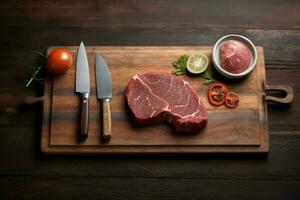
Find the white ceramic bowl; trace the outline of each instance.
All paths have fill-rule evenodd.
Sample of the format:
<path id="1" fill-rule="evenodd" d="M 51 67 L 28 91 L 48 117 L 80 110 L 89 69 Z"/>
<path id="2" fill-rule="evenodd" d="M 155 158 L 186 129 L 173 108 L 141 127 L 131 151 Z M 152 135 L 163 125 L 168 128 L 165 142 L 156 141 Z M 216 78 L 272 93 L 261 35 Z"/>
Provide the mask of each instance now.
<path id="1" fill-rule="evenodd" d="M 242 78 L 246 76 L 251 73 L 251 72 L 254 68 L 256 66 L 257 60 L 257 52 L 255 47 L 253 43 L 247 38 L 243 36 L 234 34 L 229 34 L 231 35 L 226 35 L 220 38 L 215 44 L 213 50 L 212 57 L 212 61 L 215 68 L 220 74 L 228 78 L 233 79 L 237 79 Z M 241 42 L 245 44 L 249 49 L 251 51 L 252 57 L 250 66 L 244 71 L 240 73 L 236 74 L 235 73 L 231 73 L 222 68 L 221 65 L 219 52 L 220 45 L 227 40 L 236 40 Z"/>

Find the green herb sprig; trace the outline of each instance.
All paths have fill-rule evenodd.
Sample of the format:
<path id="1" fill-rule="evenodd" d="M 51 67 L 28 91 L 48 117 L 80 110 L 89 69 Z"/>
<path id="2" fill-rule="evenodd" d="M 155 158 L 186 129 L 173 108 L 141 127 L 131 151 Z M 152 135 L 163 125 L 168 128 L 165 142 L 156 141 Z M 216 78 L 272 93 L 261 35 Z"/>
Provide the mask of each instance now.
<path id="1" fill-rule="evenodd" d="M 186 74 L 187 63 L 189 56 L 185 54 L 181 56 L 176 60 L 172 62 L 172 63 L 175 68 L 173 69 L 172 73 L 178 76 L 178 75 L 182 75 Z"/>
<path id="2" fill-rule="evenodd" d="M 176 60 L 172 62 L 172 63 L 175 68 L 173 69 L 172 73 L 178 76 L 181 75 L 186 75 L 187 63 L 189 56 L 185 54 L 181 56 Z M 208 85 L 215 82 L 215 81 L 212 76 L 207 69 L 202 74 L 201 72 L 201 76 L 205 79 L 203 83 L 203 84 Z"/>
<path id="3" fill-rule="evenodd" d="M 36 66 L 32 68 L 31 77 L 29 81 L 27 82 L 26 87 L 30 87 L 29 86 L 32 82 L 33 80 L 37 81 L 41 83 L 44 79 L 40 77 L 39 73 L 44 66 L 46 62 L 47 58 L 47 55 L 45 53 L 38 51 L 35 52 L 40 55 L 40 65 Z"/>
<path id="4" fill-rule="evenodd" d="M 215 81 L 212 77 L 208 71 L 208 69 L 204 71 L 201 75 L 202 77 L 206 79 L 207 80 L 204 80 L 203 84 L 208 85 L 215 82 Z"/>

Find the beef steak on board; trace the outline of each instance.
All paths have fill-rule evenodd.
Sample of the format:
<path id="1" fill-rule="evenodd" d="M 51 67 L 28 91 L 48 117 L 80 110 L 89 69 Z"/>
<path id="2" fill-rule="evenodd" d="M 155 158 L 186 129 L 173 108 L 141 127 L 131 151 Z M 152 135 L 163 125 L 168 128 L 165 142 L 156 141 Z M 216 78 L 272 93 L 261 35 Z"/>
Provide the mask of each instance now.
<path id="1" fill-rule="evenodd" d="M 168 73 L 156 72 L 146 72 L 144 73 L 136 74 L 128 83 L 125 93 L 128 105 L 133 114 L 135 119 L 138 124 L 144 124 L 159 123 L 166 120 L 174 126 L 177 132 L 193 133 L 204 127 L 207 124 L 208 118 L 207 112 L 197 93 L 191 87 L 189 83 L 178 77 Z"/>

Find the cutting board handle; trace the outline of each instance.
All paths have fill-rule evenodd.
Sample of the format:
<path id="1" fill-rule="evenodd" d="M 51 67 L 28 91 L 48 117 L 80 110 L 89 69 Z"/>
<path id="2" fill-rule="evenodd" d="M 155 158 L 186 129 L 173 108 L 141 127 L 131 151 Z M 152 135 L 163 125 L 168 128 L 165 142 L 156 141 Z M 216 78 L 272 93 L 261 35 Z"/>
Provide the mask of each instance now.
<path id="1" fill-rule="evenodd" d="M 44 96 L 35 97 L 33 96 L 26 96 L 28 97 L 24 97 L 23 102 L 25 104 L 33 104 L 41 102 L 44 102 L 45 98 Z"/>
<path id="2" fill-rule="evenodd" d="M 270 91 L 277 91 L 286 93 L 286 96 L 282 98 L 281 97 L 277 97 L 267 94 L 266 95 L 265 99 L 266 101 L 270 101 L 283 104 L 289 104 L 293 101 L 294 95 L 293 88 L 289 86 L 283 85 L 269 85 L 265 83 L 264 88 L 265 86 L 265 92 Z"/>

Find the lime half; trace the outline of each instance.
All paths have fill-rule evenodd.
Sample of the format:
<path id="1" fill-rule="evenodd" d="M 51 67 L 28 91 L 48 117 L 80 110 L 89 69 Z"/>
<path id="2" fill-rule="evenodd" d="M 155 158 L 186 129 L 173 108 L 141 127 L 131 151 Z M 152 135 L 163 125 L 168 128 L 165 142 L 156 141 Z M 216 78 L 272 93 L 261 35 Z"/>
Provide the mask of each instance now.
<path id="1" fill-rule="evenodd" d="M 203 72 L 207 69 L 209 61 L 206 55 L 205 55 L 201 53 L 197 53 L 192 55 L 188 58 L 187 65 L 187 69 L 190 73 L 195 74 L 199 74 Z"/>

